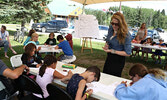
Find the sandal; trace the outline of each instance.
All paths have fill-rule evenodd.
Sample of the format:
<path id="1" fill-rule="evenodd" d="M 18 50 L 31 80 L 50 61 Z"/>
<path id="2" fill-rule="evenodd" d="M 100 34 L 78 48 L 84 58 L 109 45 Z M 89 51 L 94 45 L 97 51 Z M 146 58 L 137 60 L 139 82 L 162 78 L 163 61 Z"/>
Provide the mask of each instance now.
<path id="1" fill-rule="evenodd" d="M 6 58 L 10 58 L 6 55 L 5 56 Z"/>
<path id="2" fill-rule="evenodd" d="M 15 51 L 11 51 L 14 53 L 12 54 L 17 54 L 17 52 Z"/>

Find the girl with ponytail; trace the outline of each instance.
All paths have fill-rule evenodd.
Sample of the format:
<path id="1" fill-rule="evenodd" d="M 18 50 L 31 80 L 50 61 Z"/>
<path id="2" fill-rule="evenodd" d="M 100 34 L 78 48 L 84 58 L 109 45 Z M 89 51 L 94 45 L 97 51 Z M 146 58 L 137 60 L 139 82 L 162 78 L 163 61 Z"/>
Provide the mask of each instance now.
<path id="1" fill-rule="evenodd" d="M 46 99 L 49 95 L 46 88 L 47 84 L 52 83 L 53 79 L 56 78 L 63 79 L 61 78 L 67 77 L 71 77 L 72 73 L 73 72 L 69 71 L 67 76 L 62 75 L 62 74 L 55 70 L 57 62 L 56 56 L 55 58 L 53 55 L 46 55 L 44 58 L 44 62 L 40 68 L 39 73 L 36 78 L 36 82 L 38 83 L 42 90 L 44 94 L 44 96 Z M 36 96 L 40 98 L 42 98 L 42 96 L 38 94 L 33 94 Z"/>
<path id="2" fill-rule="evenodd" d="M 143 65 L 138 63 L 138 64 L 133 65 L 129 72 L 129 74 L 132 80 L 131 85 L 127 87 L 126 83 L 127 83 L 126 81 L 122 81 L 120 85 L 119 84 L 115 90 L 115 96 L 120 100 L 165 100 L 167 97 L 166 92 L 167 94 L 167 73 L 164 71 L 158 68 L 151 69 L 149 70 Z"/>

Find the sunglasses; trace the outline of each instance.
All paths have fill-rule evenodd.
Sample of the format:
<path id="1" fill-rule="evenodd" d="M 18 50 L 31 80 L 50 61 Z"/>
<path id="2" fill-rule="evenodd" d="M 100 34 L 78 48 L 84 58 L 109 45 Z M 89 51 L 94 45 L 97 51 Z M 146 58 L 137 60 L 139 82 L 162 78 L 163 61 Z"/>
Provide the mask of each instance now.
<path id="1" fill-rule="evenodd" d="M 110 22 L 112 26 L 115 25 L 115 26 L 119 26 L 119 23 Z"/>

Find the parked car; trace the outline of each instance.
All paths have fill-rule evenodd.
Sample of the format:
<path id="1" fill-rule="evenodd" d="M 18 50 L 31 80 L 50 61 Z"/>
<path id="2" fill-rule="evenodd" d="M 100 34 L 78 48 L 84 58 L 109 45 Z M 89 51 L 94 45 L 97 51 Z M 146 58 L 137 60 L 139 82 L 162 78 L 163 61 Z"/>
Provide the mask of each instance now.
<path id="1" fill-rule="evenodd" d="M 160 32 L 164 33 L 164 29 L 160 28 L 156 28 L 157 31 Z"/>
<path id="2" fill-rule="evenodd" d="M 60 34 L 64 36 L 65 36 L 69 33 L 73 35 L 75 33 L 74 26 L 71 26 L 67 28 L 63 28 L 60 30 Z"/>
<path id="3" fill-rule="evenodd" d="M 107 36 L 109 27 L 104 25 L 100 25 L 98 26 L 99 28 L 99 38 L 96 39 L 101 39 L 105 40 Z"/>
<path id="4" fill-rule="evenodd" d="M 147 30 L 147 34 L 146 38 L 151 37 L 152 38 L 154 42 L 158 42 L 160 38 L 159 32 L 156 30 Z M 132 38 L 130 39 L 134 39 L 137 34 L 137 31 L 133 31 L 133 33 L 131 35 Z"/>
<path id="5" fill-rule="evenodd" d="M 34 23 L 32 26 L 32 28 L 36 30 L 36 31 L 49 32 L 57 32 L 61 30 L 59 29 L 65 28 L 69 27 L 68 26 L 67 22 L 64 20 L 51 20 L 53 21 L 49 21 L 45 23 L 46 22 L 40 23 Z"/>

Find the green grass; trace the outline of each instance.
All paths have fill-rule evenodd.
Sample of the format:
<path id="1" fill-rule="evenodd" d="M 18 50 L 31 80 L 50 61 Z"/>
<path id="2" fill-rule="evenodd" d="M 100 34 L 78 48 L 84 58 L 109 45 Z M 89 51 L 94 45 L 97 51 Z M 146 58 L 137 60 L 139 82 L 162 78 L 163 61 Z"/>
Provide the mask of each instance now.
<path id="1" fill-rule="evenodd" d="M 81 66 L 86 68 L 90 66 L 98 66 L 101 70 L 102 71 L 105 61 L 107 55 L 102 49 L 102 48 L 104 45 L 104 43 L 98 42 L 92 42 L 93 49 L 93 53 L 90 52 L 90 50 L 84 50 L 84 53 L 81 53 L 80 39 L 73 39 L 73 48 L 74 54 L 77 58 L 75 62 L 73 63 L 79 66 Z M 122 73 L 122 77 L 127 78 L 129 78 L 128 73 L 129 70 L 131 66 L 135 63 L 141 63 L 148 67 L 149 68 L 153 68 L 157 67 L 159 68 L 163 68 L 164 64 L 155 64 L 151 57 L 150 58 L 151 54 L 149 56 L 148 62 L 144 62 L 144 61 L 140 59 L 140 57 L 133 58 L 129 57 L 126 57 L 126 63 L 124 69 Z M 10 33 L 10 40 L 13 47 L 17 52 L 18 54 L 22 54 L 24 52 L 23 48 L 23 44 L 19 43 L 15 41 L 13 41 L 13 35 L 14 31 L 9 31 Z M 7 66 L 11 67 L 10 60 L 10 59 L 5 58 L 4 55 L 3 49 L 2 47 L 0 54 L 1 55 L 0 58 L 2 60 L 6 63 Z M 39 35 L 39 40 L 40 44 L 44 44 L 44 43 L 48 37 L 48 33 L 47 35 Z M 13 56 L 13 55 L 11 51 L 12 50 L 8 50 L 8 55 L 9 57 Z M 164 60 L 164 57 L 162 57 L 162 60 Z M 57 56 L 60 55 L 59 53 Z M 43 56 L 45 56 L 44 54 Z M 25 38 L 26 40 L 26 37 Z"/>

